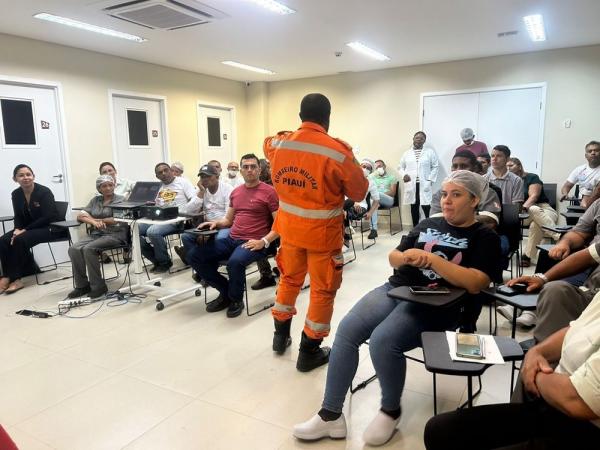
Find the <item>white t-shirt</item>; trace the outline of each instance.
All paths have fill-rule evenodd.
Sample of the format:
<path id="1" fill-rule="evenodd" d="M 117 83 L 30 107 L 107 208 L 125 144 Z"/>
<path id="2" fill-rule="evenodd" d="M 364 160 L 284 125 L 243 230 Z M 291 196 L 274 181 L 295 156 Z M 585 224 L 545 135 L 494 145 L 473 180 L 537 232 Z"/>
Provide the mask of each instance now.
<path id="1" fill-rule="evenodd" d="M 224 183 L 229 185 L 233 188 L 234 188 L 245 183 L 242 177 L 238 176 L 231 178 L 226 174 L 225 176 L 220 179 L 220 182 L 224 182 Z"/>
<path id="2" fill-rule="evenodd" d="M 598 181 L 600 181 L 600 167 L 592 168 L 586 163 L 575 168 L 570 174 L 567 179 L 568 182 L 579 185 L 581 195 L 590 195 Z"/>
<path id="3" fill-rule="evenodd" d="M 570 328 L 565 336 L 562 347 L 561 358 L 555 372 L 570 375 L 570 380 L 579 395 L 586 404 L 596 415 L 600 416 L 600 292 L 594 298 L 578 319 L 570 323 Z M 600 418 L 591 422 L 600 428 Z"/>
<path id="4" fill-rule="evenodd" d="M 196 192 L 195 188 L 187 179 L 180 177 L 175 177 L 173 181 L 168 185 L 162 184 L 159 192 L 156 198 L 158 204 L 162 203 L 162 206 L 176 206 L 179 208 L 179 212 L 184 213 L 193 212 L 188 210 L 188 203 L 191 207 L 195 204 L 194 199 L 196 196 Z"/>
<path id="5" fill-rule="evenodd" d="M 205 220 L 209 221 L 218 220 L 224 217 L 229 206 L 229 199 L 234 188 L 230 185 L 220 180 L 217 191 L 213 194 L 206 188 L 203 201 L 204 204 Z"/>
<path id="6" fill-rule="evenodd" d="M 369 183 L 368 188 L 367 194 L 364 199 L 360 202 L 360 206 L 366 209 L 368 209 L 367 200 L 366 202 L 366 197 L 370 192 L 371 196 L 370 199 L 371 205 L 372 205 L 374 201 L 379 201 L 380 199 L 379 190 L 378 192 L 377 186 L 371 178 L 367 178 Z"/>

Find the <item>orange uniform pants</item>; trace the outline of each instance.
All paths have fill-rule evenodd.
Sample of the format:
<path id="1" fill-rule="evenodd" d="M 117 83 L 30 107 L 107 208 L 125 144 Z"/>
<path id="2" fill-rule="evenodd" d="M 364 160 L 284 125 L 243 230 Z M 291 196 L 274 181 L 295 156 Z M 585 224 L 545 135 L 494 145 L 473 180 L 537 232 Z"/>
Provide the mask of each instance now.
<path id="1" fill-rule="evenodd" d="M 308 271 L 310 278 L 310 302 L 303 332 L 311 339 L 320 339 L 329 335 L 332 314 L 335 295 L 341 284 L 342 279 L 343 257 L 340 250 L 326 251 L 315 251 L 287 244 L 282 240 L 276 259 L 281 274 L 280 281 L 277 291 L 277 297 L 275 305 L 272 309 L 272 316 L 279 321 L 285 321 L 291 319 L 296 313 L 295 303 Z"/>

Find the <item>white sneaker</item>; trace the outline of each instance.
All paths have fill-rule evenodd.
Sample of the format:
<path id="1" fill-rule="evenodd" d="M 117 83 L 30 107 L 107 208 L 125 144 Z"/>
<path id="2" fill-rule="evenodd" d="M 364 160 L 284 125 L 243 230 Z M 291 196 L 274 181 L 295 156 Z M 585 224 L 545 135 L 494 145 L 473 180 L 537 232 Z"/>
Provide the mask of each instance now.
<path id="1" fill-rule="evenodd" d="M 505 306 L 500 306 L 496 309 L 498 313 L 507 319 L 507 320 L 512 321 L 513 317 L 513 312 L 514 308 L 513 307 L 508 305 L 503 305 Z"/>
<path id="2" fill-rule="evenodd" d="M 537 321 L 537 317 L 535 313 L 531 311 L 523 311 L 523 313 L 516 319 L 516 323 L 519 325 L 526 327 L 531 327 L 535 326 Z"/>
<path id="3" fill-rule="evenodd" d="M 293 429 L 293 434 L 296 438 L 304 440 L 317 440 L 325 437 L 329 437 L 335 439 L 341 439 L 345 438 L 347 434 L 347 430 L 345 418 L 343 414 L 337 419 L 333 421 L 325 421 L 316 413 L 312 418 L 305 422 L 295 425 Z"/>
<path id="4" fill-rule="evenodd" d="M 374 446 L 379 446 L 384 444 L 389 441 L 392 437 L 400 420 L 400 416 L 398 419 L 394 419 L 380 410 L 364 432 L 363 439 L 366 444 Z"/>

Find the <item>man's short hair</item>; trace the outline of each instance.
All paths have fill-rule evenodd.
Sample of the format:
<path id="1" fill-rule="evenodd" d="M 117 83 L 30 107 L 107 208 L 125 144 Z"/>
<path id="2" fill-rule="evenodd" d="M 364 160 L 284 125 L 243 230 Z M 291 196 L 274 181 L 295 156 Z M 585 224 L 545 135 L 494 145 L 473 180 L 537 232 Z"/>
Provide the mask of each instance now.
<path id="1" fill-rule="evenodd" d="M 461 150 L 459 151 L 458 151 L 453 155 L 452 160 L 457 157 L 460 157 L 468 159 L 470 164 L 472 168 L 474 171 L 477 164 L 477 160 L 475 156 L 471 151 L 467 150 Z"/>
<path id="2" fill-rule="evenodd" d="M 426 133 L 423 131 L 417 131 L 413 136 L 413 138 L 420 134 L 423 135 L 424 138 L 427 139 Z"/>
<path id="3" fill-rule="evenodd" d="M 479 157 L 484 158 L 489 164 L 491 161 L 491 157 L 489 153 L 484 153 L 480 155 L 478 155 L 478 159 Z"/>
<path id="4" fill-rule="evenodd" d="M 159 162 L 159 163 L 155 165 L 155 174 L 157 170 L 160 166 L 165 165 L 170 168 L 170 165 L 168 163 L 164 162 Z"/>
<path id="5" fill-rule="evenodd" d="M 511 154 L 511 152 L 508 146 L 504 145 L 497 145 L 492 149 L 502 152 L 507 157 L 505 158 L 509 158 Z"/>
<path id="6" fill-rule="evenodd" d="M 302 121 L 308 121 L 323 124 L 329 123 L 329 119 L 331 111 L 331 104 L 327 97 L 319 93 L 312 93 L 305 95 L 301 102 L 300 109 L 300 117 Z"/>
<path id="7" fill-rule="evenodd" d="M 260 162 L 258 157 L 253 153 L 249 153 L 242 156 L 240 160 L 240 165 L 241 165 L 243 160 L 251 159 L 255 159 L 258 166 L 259 165 L 260 167 Z"/>
<path id="8" fill-rule="evenodd" d="M 598 141 L 593 140 L 588 143 L 587 143 L 585 147 L 586 149 L 590 146 L 596 146 L 600 147 L 600 142 Z"/>
<path id="9" fill-rule="evenodd" d="M 103 167 L 107 165 L 111 166 L 114 171 L 116 172 L 116 168 L 115 167 L 111 162 L 105 161 L 101 163 L 99 167 L 99 173 L 101 173 Z"/>

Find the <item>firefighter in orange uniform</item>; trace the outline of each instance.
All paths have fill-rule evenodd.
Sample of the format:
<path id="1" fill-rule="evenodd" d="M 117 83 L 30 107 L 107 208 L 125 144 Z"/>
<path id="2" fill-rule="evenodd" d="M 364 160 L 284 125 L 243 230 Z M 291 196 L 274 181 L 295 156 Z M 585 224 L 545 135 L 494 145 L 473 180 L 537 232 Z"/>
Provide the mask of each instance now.
<path id="1" fill-rule="evenodd" d="M 308 94 L 302 100 L 300 107 L 301 126 L 296 132 L 281 132 L 264 140 L 264 152 L 271 164 L 272 181 L 280 200 L 280 206 L 273 228 L 281 235 L 281 245 L 276 258 L 281 274 L 275 305 L 272 309 L 275 325 L 273 350 L 282 355 L 291 343 L 290 330 L 292 317 L 296 314 L 295 302 L 308 271 L 311 278 L 310 302 L 301 339 L 297 370 L 305 372 L 328 363 L 330 347 L 320 347 L 321 341 L 329 334 L 335 294 L 342 281 L 343 210 L 344 196 L 357 200 L 365 198 L 368 183 L 348 144 L 327 135 L 331 108 L 329 100 L 323 94 Z"/>

